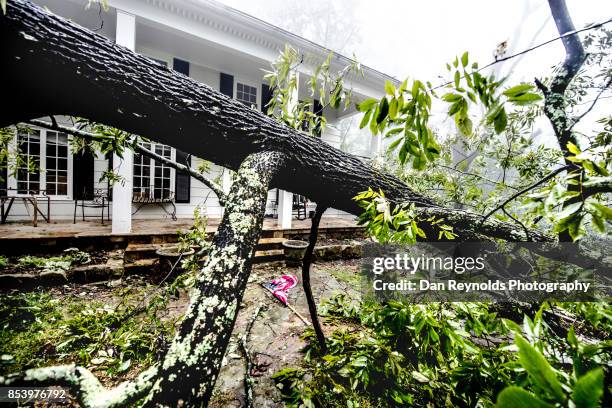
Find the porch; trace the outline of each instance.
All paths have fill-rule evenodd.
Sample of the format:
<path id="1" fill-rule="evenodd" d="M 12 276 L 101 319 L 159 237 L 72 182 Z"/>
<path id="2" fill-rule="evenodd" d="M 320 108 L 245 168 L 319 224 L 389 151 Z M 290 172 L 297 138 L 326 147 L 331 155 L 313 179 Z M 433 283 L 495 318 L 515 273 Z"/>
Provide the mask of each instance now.
<path id="1" fill-rule="evenodd" d="M 53 221 L 49 223 L 39 223 L 37 227 L 28 222 L 12 222 L 0 225 L 0 254 L 18 254 L 32 252 L 58 251 L 73 246 L 81 249 L 124 248 L 130 244 L 156 244 L 176 242 L 180 232 L 187 231 L 193 224 L 193 219 L 181 218 L 175 221 L 168 219 L 132 219 L 132 232 L 113 235 L 111 223 L 103 224 L 96 220 L 73 223 L 69 221 Z M 335 239 L 356 238 L 363 236 L 363 227 L 358 226 L 353 219 L 330 216 L 321 218 L 319 237 Z M 310 219 L 300 220 L 292 220 L 291 228 L 282 228 L 274 218 L 265 218 L 261 238 L 306 238 L 310 230 Z M 215 232 L 220 222 L 220 218 L 208 218 L 207 233 L 211 234 Z"/>

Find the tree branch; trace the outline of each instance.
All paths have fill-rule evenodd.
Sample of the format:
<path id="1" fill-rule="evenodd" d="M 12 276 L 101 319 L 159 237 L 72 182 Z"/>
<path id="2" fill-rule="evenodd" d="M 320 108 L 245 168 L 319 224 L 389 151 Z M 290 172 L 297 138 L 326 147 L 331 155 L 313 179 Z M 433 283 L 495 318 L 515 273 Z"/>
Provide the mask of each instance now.
<path id="1" fill-rule="evenodd" d="M 217 196 L 221 205 L 225 205 L 225 194 L 219 185 L 196 170 L 184 164 L 178 163 L 147 149 L 139 144 L 134 144 L 134 151 L 169 166 L 179 171 L 188 173 L 192 177 L 201 182 L 212 190 Z M 36 119 L 26 121 L 26 123 L 36 126 L 65 133 L 92 141 L 99 141 L 103 138 L 95 134 L 74 128 L 60 125 L 56 123 L 50 124 L 44 121 Z"/>
<path id="2" fill-rule="evenodd" d="M 318 317 L 316 304 L 312 292 L 310 281 L 310 273 L 312 265 L 313 255 L 314 249 L 317 241 L 318 229 L 322 215 L 328 207 L 325 205 L 317 204 L 314 217 L 312 218 L 311 227 L 309 238 L 309 244 L 303 257 L 302 270 L 302 282 L 310 313 L 312 323 L 319 345 L 322 355 L 326 354 L 327 350 L 324 333 L 323 332 Z"/>
<path id="3" fill-rule="evenodd" d="M 251 270 L 252 258 L 261 232 L 270 180 L 284 163 L 284 156 L 274 152 L 254 153 L 247 157 L 236 174 L 230 191 L 222 221 L 213 239 L 212 246 L 192 294 L 192 299 L 168 351 L 162 361 L 151 392 L 145 398 L 143 407 L 174 406 L 181 400 L 185 406 L 206 406 L 210 398 L 232 330 Z"/>
<path id="4" fill-rule="evenodd" d="M 254 324 L 257 319 L 262 308 L 262 304 L 259 304 L 256 308 L 246 326 L 245 331 L 240 340 L 239 343 L 245 358 L 245 376 L 244 380 L 245 394 L 245 408 L 253 408 L 253 380 L 251 374 L 253 367 L 252 359 L 248 343 L 251 331 Z"/>
<path id="5" fill-rule="evenodd" d="M 588 109 L 581 114 L 581 115 L 576 118 L 572 120 L 572 125 L 569 127 L 572 128 L 581 120 L 589 113 L 590 113 L 595 106 L 598 101 L 601 97 L 604 92 L 609 89 L 609 88 L 612 83 L 612 76 L 601 89 L 596 96 L 592 101 L 591 104 Z"/>
<path id="6" fill-rule="evenodd" d="M 270 186 L 306 196 L 312 201 L 329 203 L 331 207 L 358 215 L 363 211 L 352 198 L 368 188 L 383 191 L 392 202 L 413 203 L 418 207 L 443 208 L 430 198 L 417 192 L 396 177 L 383 172 L 354 156 L 341 151 L 320 140 L 289 128 L 273 119 L 194 80 L 164 67 L 72 22 L 52 14 L 25 0 L 9 1 L 7 14 L 0 17 L 0 36 L 9 45 L 5 49 L 6 57 L 12 64 L 0 64 L 0 76 L 22 91 L 11 95 L 11 104 L 0 111 L 0 127 L 51 114 L 60 114 L 82 117 L 169 145 L 235 171 L 246 156 L 257 152 L 280 151 L 286 158 L 283 169 L 275 174 Z M 473 220 L 472 215 L 463 220 L 448 208 L 437 213 L 449 212 L 451 217 L 441 216 L 446 224 L 454 228 L 458 241 L 474 235 L 466 220 Z M 516 228 L 515 224 L 502 225 L 500 230 L 491 232 L 498 236 Z"/>
<path id="7" fill-rule="evenodd" d="M 230 191 L 224 216 L 214 237 L 211 250 L 201 272 L 197 275 L 197 283 L 192 294 L 192 299 L 168 351 L 159 365 L 150 368 L 140 374 L 137 380 L 126 382 L 111 390 L 105 389 L 90 371 L 73 365 L 34 369 L 0 378 L 0 385 L 62 385 L 70 388 L 75 394 L 82 406 L 89 408 L 108 408 L 123 407 L 144 397 L 144 407 L 176 406 L 178 401 L 183 401 L 186 406 L 207 405 L 213 389 L 246 286 L 251 269 L 253 255 L 260 236 L 270 180 L 283 163 L 283 156 L 273 152 L 263 152 L 248 156 L 240 167 Z"/>
<path id="8" fill-rule="evenodd" d="M 136 379 L 124 382 L 111 389 L 105 388 L 93 374 L 85 368 L 73 365 L 29 369 L 22 373 L 12 374 L 5 377 L 0 377 L 0 384 L 5 387 L 46 386 L 56 385 L 68 388 L 71 393 L 84 408 L 116 408 L 128 405 L 144 397 L 151 389 L 153 385 L 152 381 L 158 370 L 157 366 L 153 366 L 142 372 Z"/>
<path id="9" fill-rule="evenodd" d="M 562 172 L 577 167 L 573 163 L 559 168 L 553 171 L 541 179 L 534 183 L 517 192 L 489 212 L 482 218 L 481 223 L 482 224 L 492 215 L 499 210 L 504 209 L 506 205 L 515 199 L 522 195 L 539 186 L 557 175 Z"/>

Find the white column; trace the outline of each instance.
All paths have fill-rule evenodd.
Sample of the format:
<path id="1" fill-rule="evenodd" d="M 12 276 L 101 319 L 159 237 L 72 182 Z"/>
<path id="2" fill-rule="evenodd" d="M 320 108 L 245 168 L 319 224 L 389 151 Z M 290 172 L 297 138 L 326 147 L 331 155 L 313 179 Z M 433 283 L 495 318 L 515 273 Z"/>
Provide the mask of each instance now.
<path id="1" fill-rule="evenodd" d="M 284 229 L 290 229 L 292 224 L 293 202 L 293 193 L 282 190 L 279 190 L 278 214 L 278 218 L 277 220 L 278 226 Z"/>
<path id="2" fill-rule="evenodd" d="M 376 158 L 377 157 L 381 154 L 382 146 L 382 137 L 380 133 L 375 136 L 373 136 L 369 135 L 370 139 L 370 154 L 372 159 Z"/>
<path id="3" fill-rule="evenodd" d="M 112 217 L 112 233 L 115 234 L 127 233 L 131 232 L 132 218 L 133 163 L 133 152 L 127 149 L 123 153 L 123 157 L 121 158 L 115 154 L 113 158 L 113 170 L 122 178 L 122 182 L 116 182 L 113 186 Z M 117 9 L 116 32 L 116 43 L 126 47 L 133 51 L 135 50 L 135 16 Z"/>
<path id="4" fill-rule="evenodd" d="M 289 192 L 279 189 L 279 193 L 278 195 L 279 199 L 278 206 L 278 214 L 277 225 L 284 229 L 290 229 L 292 225 L 293 201 L 293 194 Z M 293 103 L 297 104 L 299 101 L 299 97 L 298 93 L 300 82 L 300 74 L 296 72 L 296 82 L 297 84 L 296 89 L 291 96 L 291 100 L 290 104 Z"/>

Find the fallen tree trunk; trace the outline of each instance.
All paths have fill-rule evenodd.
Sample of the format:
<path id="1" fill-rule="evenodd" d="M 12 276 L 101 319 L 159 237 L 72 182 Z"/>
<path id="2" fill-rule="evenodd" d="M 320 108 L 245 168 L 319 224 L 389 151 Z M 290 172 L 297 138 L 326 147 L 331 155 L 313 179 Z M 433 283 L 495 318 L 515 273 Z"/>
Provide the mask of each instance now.
<path id="1" fill-rule="evenodd" d="M 426 208 L 438 207 L 431 199 L 416 192 L 396 177 L 379 171 L 355 156 L 343 152 L 321 141 L 292 129 L 192 79 L 160 65 L 74 23 L 52 14 L 25 0 L 13 0 L 8 3 L 7 15 L 0 16 L 0 35 L 3 39 L 4 63 L 0 65 L 0 77 L 20 91 L 11 94 L 11 103 L 0 111 L 0 127 L 44 116 L 62 114 L 83 117 L 167 144 L 235 171 L 245 157 L 255 152 L 276 151 L 286 155 L 284 167 L 274 178 L 271 185 L 306 196 L 316 202 L 326 202 L 332 207 L 358 215 L 361 211 L 352 198 L 369 187 L 375 190 L 382 190 L 392 202 L 411 202 Z M 496 236 L 509 239 L 527 239 L 521 226 L 506 224 L 499 230 L 500 223 L 486 223 Z M 466 219 L 455 213 L 446 223 L 454 227 L 459 239 L 475 239 L 472 233 L 463 234 L 463 226 L 480 215 L 472 214 Z M 543 234 L 534 233 L 530 238 L 548 240 Z"/>
<path id="2" fill-rule="evenodd" d="M 249 155 L 240 167 L 228 195 L 228 200 L 222 221 L 213 239 L 212 248 L 202 270 L 198 275 L 196 287 L 191 295 L 191 301 L 168 351 L 159 363 L 145 370 L 135 380 L 123 382 L 113 389 L 106 389 L 89 370 L 72 365 L 38 368 L 0 378 L 0 384 L 14 387 L 60 385 L 67 387 L 84 408 L 108 408 L 123 407 L 144 397 L 143 407 L 207 405 L 212 392 L 250 274 L 253 254 L 260 235 L 270 181 L 273 175 L 281 167 L 284 157 L 271 151 Z"/>

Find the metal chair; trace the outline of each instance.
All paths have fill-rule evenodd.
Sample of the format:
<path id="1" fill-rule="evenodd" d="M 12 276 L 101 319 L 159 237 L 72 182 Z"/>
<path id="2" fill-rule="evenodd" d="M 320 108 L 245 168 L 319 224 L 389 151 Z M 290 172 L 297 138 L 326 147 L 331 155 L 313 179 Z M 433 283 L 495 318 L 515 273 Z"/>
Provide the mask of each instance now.
<path id="1" fill-rule="evenodd" d="M 76 223 L 77 208 L 81 206 L 82 220 L 85 221 L 85 218 L 89 218 L 98 217 L 98 215 L 85 215 L 85 208 L 101 209 L 100 219 L 102 224 L 104 224 L 104 210 L 106 207 L 107 217 L 107 221 L 110 221 L 110 202 L 109 191 L 105 189 L 97 189 L 92 192 L 83 191 L 82 198 L 75 200 L 74 214 L 73 223 Z"/>

